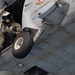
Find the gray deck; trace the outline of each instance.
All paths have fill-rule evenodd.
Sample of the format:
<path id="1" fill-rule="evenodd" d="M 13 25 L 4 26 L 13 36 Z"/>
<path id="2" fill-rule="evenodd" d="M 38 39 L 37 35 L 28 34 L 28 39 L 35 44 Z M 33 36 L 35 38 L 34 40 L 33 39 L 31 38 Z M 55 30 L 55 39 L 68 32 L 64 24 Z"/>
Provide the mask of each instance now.
<path id="1" fill-rule="evenodd" d="M 55 27 L 57 26 L 51 26 L 53 27 L 48 26 L 43 34 L 40 38 L 35 44 L 33 48 L 29 54 L 28 56 L 23 59 L 18 59 L 14 58 L 11 52 L 11 49 L 3 53 L 0 57 L 0 70 L 7 70 L 15 72 L 18 75 L 24 75 L 24 72 L 30 69 L 31 67 L 36 66 L 48 72 L 48 75 L 75 75 L 75 24 L 73 23 L 64 27 L 59 27 L 61 26 Z M 18 66 L 18 64 L 23 64 L 23 66 L 21 67 Z"/>

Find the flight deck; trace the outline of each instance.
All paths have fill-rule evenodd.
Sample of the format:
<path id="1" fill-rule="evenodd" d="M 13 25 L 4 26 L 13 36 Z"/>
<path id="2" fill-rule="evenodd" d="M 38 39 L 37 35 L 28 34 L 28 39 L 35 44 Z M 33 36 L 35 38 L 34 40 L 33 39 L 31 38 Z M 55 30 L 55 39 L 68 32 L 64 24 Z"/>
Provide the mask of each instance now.
<path id="1" fill-rule="evenodd" d="M 70 23 L 72 24 L 69 24 L 65 26 L 63 26 L 63 27 L 59 25 L 55 26 L 57 25 L 53 26 L 47 26 L 46 30 L 44 32 L 34 45 L 31 51 L 26 57 L 22 59 L 19 59 L 15 58 L 12 54 L 12 50 L 11 52 L 12 48 L 10 46 L 10 48 L 5 50 L 0 56 L 0 70 L 6 71 L 10 71 L 14 73 L 16 73 L 16 75 L 75 75 L 75 23 Z"/>

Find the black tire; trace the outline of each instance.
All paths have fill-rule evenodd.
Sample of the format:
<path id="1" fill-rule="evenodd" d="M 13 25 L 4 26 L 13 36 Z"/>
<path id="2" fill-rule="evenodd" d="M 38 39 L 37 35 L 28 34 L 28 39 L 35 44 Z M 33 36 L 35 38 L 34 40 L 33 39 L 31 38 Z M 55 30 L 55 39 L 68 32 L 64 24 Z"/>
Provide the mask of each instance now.
<path id="1" fill-rule="evenodd" d="M 30 52 L 33 45 L 33 39 L 32 35 L 28 32 L 24 32 L 20 34 L 16 37 L 16 38 L 13 43 L 12 49 L 12 53 L 14 56 L 15 57 L 20 59 L 23 58 L 28 55 L 29 51 Z M 18 40 L 20 41 L 24 41 L 20 44 L 22 44 L 20 48 L 18 48 L 15 46 L 19 44 L 17 42 Z"/>

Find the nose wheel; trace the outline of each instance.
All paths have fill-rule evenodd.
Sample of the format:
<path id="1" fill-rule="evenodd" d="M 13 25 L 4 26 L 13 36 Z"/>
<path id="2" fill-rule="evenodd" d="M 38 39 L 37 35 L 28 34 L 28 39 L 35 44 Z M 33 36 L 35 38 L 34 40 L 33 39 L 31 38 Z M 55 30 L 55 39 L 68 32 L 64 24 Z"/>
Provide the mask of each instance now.
<path id="1" fill-rule="evenodd" d="M 16 37 L 16 38 L 13 44 L 12 49 L 12 54 L 17 58 L 23 58 L 28 55 L 28 54 L 31 50 L 33 45 L 33 39 L 32 35 L 28 32 L 24 32 L 20 34 Z"/>

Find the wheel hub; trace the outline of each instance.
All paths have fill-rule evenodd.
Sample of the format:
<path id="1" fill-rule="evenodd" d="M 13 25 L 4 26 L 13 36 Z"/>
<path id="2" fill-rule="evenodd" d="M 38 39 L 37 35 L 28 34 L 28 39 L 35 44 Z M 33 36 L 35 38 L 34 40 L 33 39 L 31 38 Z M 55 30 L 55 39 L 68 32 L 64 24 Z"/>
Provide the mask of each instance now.
<path id="1" fill-rule="evenodd" d="M 17 38 L 17 42 L 16 40 L 14 47 L 16 51 L 17 50 L 22 46 L 23 42 L 24 39 L 21 37 L 18 39 Z"/>

